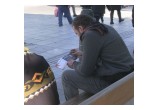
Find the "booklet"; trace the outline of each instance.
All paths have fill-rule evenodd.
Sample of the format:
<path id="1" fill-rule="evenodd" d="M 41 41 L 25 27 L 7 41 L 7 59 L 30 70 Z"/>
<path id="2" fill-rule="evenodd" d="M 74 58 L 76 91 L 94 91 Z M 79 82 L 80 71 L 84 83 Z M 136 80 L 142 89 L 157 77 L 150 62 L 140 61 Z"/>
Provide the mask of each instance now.
<path id="1" fill-rule="evenodd" d="M 67 64 L 67 61 L 72 60 L 70 59 L 75 60 L 77 59 L 77 57 L 71 54 L 67 54 L 67 55 L 59 59 L 57 63 L 56 62 L 56 67 L 61 68 L 59 69 L 64 69 Z"/>

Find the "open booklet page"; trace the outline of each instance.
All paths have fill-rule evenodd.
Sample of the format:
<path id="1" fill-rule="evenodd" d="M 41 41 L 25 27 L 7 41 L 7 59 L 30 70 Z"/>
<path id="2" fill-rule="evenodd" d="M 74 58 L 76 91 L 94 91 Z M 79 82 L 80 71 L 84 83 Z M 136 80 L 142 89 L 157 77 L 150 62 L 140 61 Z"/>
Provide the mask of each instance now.
<path id="1" fill-rule="evenodd" d="M 72 60 L 70 59 L 75 60 L 77 59 L 76 56 L 75 56 L 71 54 L 68 54 L 62 58 L 59 59 L 56 65 L 56 67 L 61 68 L 59 69 L 64 69 L 67 64 L 67 61 Z"/>

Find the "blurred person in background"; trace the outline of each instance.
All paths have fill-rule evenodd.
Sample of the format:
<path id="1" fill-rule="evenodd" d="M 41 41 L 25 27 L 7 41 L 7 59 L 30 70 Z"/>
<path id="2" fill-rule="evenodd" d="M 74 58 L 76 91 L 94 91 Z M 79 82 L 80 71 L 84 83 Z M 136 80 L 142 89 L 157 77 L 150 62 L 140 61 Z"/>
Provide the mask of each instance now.
<path id="1" fill-rule="evenodd" d="M 93 5 L 92 8 L 94 15 L 95 18 L 98 23 L 100 18 L 102 23 L 104 22 L 104 21 L 103 17 L 105 13 L 105 5 Z"/>
<path id="2" fill-rule="evenodd" d="M 114 10 L 117 10 L 117 14 L 119 19 L 119 23 L 120 22 L 124 21 L 124 19 L 122 19 L 121 14 L 121 7 L 123 6 L 119 5 L 106 5 L 110 8 L 108 8 L 110 12 L 110 24 L 114 24 L 113 20 L 114 14 Z"/>
<path id="3" fill-rule="evenodd" d="M 70 25 L 71 23 L 72 25 L 72 19 L 69 8 L 69 5 L 57 5 L 58 9 L 58 21 L 59 27 L 63 26 L 63 21 L 62 23 L 63 16 L 62 18 L 63 14 L 66 16 L 66 17 Z"/>

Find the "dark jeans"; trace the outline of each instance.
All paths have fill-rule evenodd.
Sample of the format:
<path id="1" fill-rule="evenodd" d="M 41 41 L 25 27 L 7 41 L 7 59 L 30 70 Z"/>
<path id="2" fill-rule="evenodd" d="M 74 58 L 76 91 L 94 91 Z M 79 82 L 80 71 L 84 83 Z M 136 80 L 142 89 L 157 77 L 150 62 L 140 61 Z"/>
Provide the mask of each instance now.
<path id="1" fill-rule="evenodd" d="M 94 15 L 94 17 L 95 17 L 97 22 L 99 22 L 99 19 L 101 19 L 102 24 L 104 22 L 103 15 L 104 14 L 100 14 L 98 15 Z"/>
<path id="2" fill-rule="evenodd" d="M 110 15 L 111 22 L 113 22 L 114 10 L 111 10 Z M 119 10 L 117 10 L 117 14 L 120 22 L 121 18 L 122 20 L 121 15 L 121 11 Z"/>
<path id="3" fill-rule="evenodd" d="M 58 9 L 58 15 L 59 25 L 63 25 L 62 20 L 63 16 L 63 12 L 66 17 L 70 25 L 72 23 L 72 19 L 69 8 L 66 6 L 59 6 Z"/>
<path id="4" fill-rule="evenodd" d="M 78 95 L 79 95 L 79 93 L 78 89 L 81 89 L 89 93 L 91 93 L 95 94 L 100 91 L 106 87 L 110 85 L 108 82 L 99 77 L 96 77 L 92 76 L 86 77 L 82 76 L 75 72 L 75 70 L 67 70 L 63 72 L 62 79 L 62 83 L 64 91 L 64 93 L 66 100 L 68 100 Z"/>
<path id="5" fill-rule="evenodd" d="M 73 5 L 71 5 L 73 13 L 73 15 L 76 15 L 75 8 L 75 6 Z"/>

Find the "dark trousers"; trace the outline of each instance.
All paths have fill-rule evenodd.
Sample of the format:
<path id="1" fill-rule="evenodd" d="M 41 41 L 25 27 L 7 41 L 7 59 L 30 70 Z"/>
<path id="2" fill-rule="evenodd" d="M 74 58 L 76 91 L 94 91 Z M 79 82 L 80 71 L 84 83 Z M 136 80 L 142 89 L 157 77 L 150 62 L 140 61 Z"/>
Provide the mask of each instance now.
<path id="1" fill-rule="evenodd" d="M 105 88 L 113 83 L 118 80 L 122 78 L 128 74 L 134 71 L 134 69 L 129 70 L 128 72 L 124 72 L 116 74 L 111 76 L 108 76 L 104 77 L 106 76 L 101 77 L 95 76 L 87 76 L 89 77 L 79 75 L 75 70 L 65 70 L 62 75 L 62 82 L 64 93 L 66 100 L 68 100 L 78 95 L 79 95 L 79 93 L 78 89 L 84 90 L 86 92 L 93 94 L 95 94 Z"/>
<path id="2" fill-rule="evenodd" d="M 59 23 L 58 21 L 59 25 L 63 25 L 62 19 L 63 17 L 63 13 L 64 13 L 70 25 L 72 23 L 72 19 L 69 8 L 66 6 L 59 6 L 58 9 L 58 19 Z"/>
<path id="3" fill-rule="evenodd" d="M 106 87 L 110 85 L 111 84 L 99 77 L 92 76 L 88 77 L 86 77 L 82 76 L 75 72 L 75 70 L 67 70 L 63 72 L 62 78 L 62 82 L 64 93 L 66 100 L 68 100 L 78 95 L 79 95 L 79 93 L 78 89 L 80 89 L 86 91 L 86 92 L 94 94 L 100 91 Z"/>
<path id="4" fill-rule="evenodd" d="M 101 18 L 101 20 L 102 24 L 104 22 L 103 15 L 94 15 L 95 18 L 98 23 Z"/>
<path id="5" fill-rule="evenodd" d="M 73 5 L 71 5 L 73 13 L 73 15 L 76 15 L 75 8 L 75 6 Z"/>
<path id="6" fill-rule="evenodd" d="M 114 10 L 111 10 L 110 15 L 111 22 L 113 22 Z M 120 22 L 121 18 L 122 20 L 121 16 L 121 14 L 120 10 L 117 10 L 117 14 Z"/>

